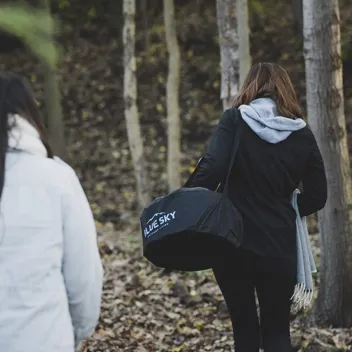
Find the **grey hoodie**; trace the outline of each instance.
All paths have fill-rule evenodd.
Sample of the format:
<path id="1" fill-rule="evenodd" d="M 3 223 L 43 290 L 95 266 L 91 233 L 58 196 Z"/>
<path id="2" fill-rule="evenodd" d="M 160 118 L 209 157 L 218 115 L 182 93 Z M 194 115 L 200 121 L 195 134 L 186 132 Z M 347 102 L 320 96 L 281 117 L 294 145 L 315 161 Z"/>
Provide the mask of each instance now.
<path id="1" fill-rule="evenodd" d="M 274 144 L 281 142 L 290 136 L 291 133 L 307 126 L 304 120 L 300 118 L 293 119 L 281 116 L 278 115 L 275 101 L 269 98 L 259 98 L 254 100 L 248 105 L 241 105 L 239 108 L 243 119 L 247 124 L 261 139 Z"/>

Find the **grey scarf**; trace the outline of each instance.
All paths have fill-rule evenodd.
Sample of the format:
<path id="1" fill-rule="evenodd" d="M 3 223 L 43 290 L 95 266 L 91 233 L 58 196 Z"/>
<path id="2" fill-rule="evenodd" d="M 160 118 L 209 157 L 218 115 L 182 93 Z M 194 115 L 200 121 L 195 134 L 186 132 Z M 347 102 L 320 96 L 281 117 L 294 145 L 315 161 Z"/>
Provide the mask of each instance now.
<path id="1" fill-rule="evenodd" d="M 288 118 L 278 115 L 275 101 L 268 98 L 260 98 L 253 101 L 248 105 L 241 105 L 239 108 L 243 119 L 252 130 L 262 139 L 270 143 L 275 144 L 282 142 L 290 136 L 292 132 L 302 129 L 306 126 L 305 121 L 299 118 L 293 119 Z M 312 301 L 313 295 L 313 283 L 312 274 L 316 269 L 313 257 L 305 218 L 301 218 L 298 210 L 297 199 L 298 189 L 292 194 L 292 205 L 296 212 L 297 216 L 296 224 L 297 248 L 297 284 L 292 299 L 295 304 L 299 307 L 306 307 Z"/>
<path id="2" fill-rule="evenodd" d="M 301 218 L 299 212 L 297 202 L 297 196 L 300 192 L 297 189 L 292 196 L 292 203 L 297 215 L 296 221 L 297 241 L 297 282 L 292 299 L 295 304 L 298 308 L 306 308 L 311 302 L 313 298 L 313 287 L 314 289 L 312 274 L 317 272 L 311 247 L 306 219 L 305 217 Z"/>

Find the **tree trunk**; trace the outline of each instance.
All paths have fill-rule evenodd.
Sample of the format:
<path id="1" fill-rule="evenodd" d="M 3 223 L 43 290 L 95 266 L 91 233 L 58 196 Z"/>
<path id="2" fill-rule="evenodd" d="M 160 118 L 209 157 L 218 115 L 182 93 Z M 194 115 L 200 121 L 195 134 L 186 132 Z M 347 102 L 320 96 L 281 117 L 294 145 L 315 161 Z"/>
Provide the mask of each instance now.
<path id="1" fill-rule="evenodd" d="M 151 199 L 149 189 L 149 180 L 147 171 L 146 162 L 143 152 L 143 144 L 137 106 L 137 93 L 136 70 L 135 45 L 135 0 L 123 0 L 123 7 L 124 20 L 123 35 L 124 59 L 124 96 L 125 114 L 128 138 L 137 184 L 137 193 L 139 205 L 140 207 L 144 207 Z"/>
<path id="2" fill-rule="evenodd" d="M 44 77 L 44 91 L 46 111 L 48 118 L 48 129 L 51 143 L 53 147 L 54 154 L 64 159 L 66 155 L 65 139 L 64 134 L 65 127 L 61 102 L 61 94 L 56 74 L 56 70 L 47 63 L 43 62 L 45 72 Z M 50 0 L 41 0 L 40 7 L 46 12 L 50 13 Z"/>
<path id="3" fill-rule="evenodd" d="M 319 226 L 322 237 L 322 261 L 320 273 L 321 281 L 315 315 L 318 323 L 350 327 L 352 323 L 352 206 L 351 198 L 352 190 L 344 111 L 340 32 L 340 23 L 338 0 L 304 0 L 304 46 L 306 69 L 307 97 L 307 107 L 310 124 L 320 146 L 325 163 L 328 181 L 328 191 L 329 197 L 326 208 L 319 214 Z"/>
<path id="4" fill-rule="evenodd" d="M 169 61 L 167 87 L 167 109 L 168 131 L 168 185 L 170 191 L 177 189 L 181 186 L 180 169 L 180 124 L 179 101 L 180 69 L 180 51 L 177 39 L 174 4 L 174 0 L 164 0 L 164 20 L 167 46 L 169 55 Z"/>
<path id="5" fill-rule="evenodd" d="M 216 0 L 217 22 L 219 38 L 221 62 L 220 61 L 221 71 L 221 94 L 220 96 L 223 102 L 223 108 L 226 109 L 232 106 L 232 101 L 239 89 L 239 73 L 240 67 L 239 60 L 238 43 L 239 41 L 237 31 L 236 6 L 236 0 Z"/>
<path id="6" fill-rule="evenodd" d="M 237 16 L 238 26 L 239 48 L 239 55 L 240 71 L 239 78 L 240 86 L 242 86 L 251 66 L 250 45 L 250 34 L 248 14 L 248 4 L 247 0 L 237 0 Z"/>
<path id="7" fill-rule="evenodd" d="M 54 154 L 64 159 L 66 155 L 65 139 L 64 134 L 65 125 L 64 124 L 62 108 L 61 103 L 61 96 L 56 74 L 55 69 L 50 67 L 44 62 L 45 70 L 45 81 L 44 86 L 45 98 L 45 102 L 46 110 L 48 118 L 48 129 L 51 143 L 53 147 Z"/>

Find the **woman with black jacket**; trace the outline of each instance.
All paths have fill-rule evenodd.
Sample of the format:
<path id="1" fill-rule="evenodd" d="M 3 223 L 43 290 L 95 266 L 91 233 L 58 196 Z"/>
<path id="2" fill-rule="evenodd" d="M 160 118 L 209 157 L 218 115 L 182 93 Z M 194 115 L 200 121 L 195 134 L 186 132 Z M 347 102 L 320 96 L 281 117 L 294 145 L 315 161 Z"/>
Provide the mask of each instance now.
<path id="1" fill-rule="evenodd" d="M 327 183 L 322 157 L 313 134 L 302 118 L 303 113 L 298 103 L 295 92 L 287 72 L 279 65 L 268 63 L 258 63 L 252 67 L 239 93 L 234 100 L 233 107 L 240 110 L 244 125 L 239 147 L 229 181 L 229 197 L 243 217 L 244 237 L 242 246 L 220 266 L 214 269 L 215 276 L 225 299 L 232 321 L 237 352 L 259 352 L 261 338 L 265 352 L 284 352 L 291 351 L 289 320 L 292 294 L 296 283 L 297 264 L 296 235 L 296 214 L 291 203 L 291 196 L 301 182 L 304 191 L 298 196 L 298 206 L 301 217 L 307 216 L 316 212 L 324 207 L 327 197 Z M 207 152 L 190 187 L 204 187 L 214 190 L 225 175 L 229 164 L 232 143 L 236 125 L 229 110 L 223 114 L 210 142 Z M 255 298 L 256 291 L 260 307 L 260 325 L 257 314 Z"/>

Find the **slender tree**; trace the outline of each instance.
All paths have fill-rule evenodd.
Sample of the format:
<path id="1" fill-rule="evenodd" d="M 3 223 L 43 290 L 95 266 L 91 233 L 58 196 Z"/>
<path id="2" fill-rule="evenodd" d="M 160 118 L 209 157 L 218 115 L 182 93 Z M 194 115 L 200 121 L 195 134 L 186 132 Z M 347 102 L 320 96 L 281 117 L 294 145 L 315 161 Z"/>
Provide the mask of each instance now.
<path id="1" fill-rule="evenodd" d="M 237 0 L 237 16 L 238 26 L 239 48 L 240 75 L 240 86 L 243 84 L 244 80 L 248 73 L 251 66 L 250 43 L 250 34 L 248 12 L 248 4 L 247 0 Z"/>
<path id="2" fill-rule="evenodd" d="M 45 102 L 46 110 L 48 118 L 48 127 L 50 138 L 55 154 L 65 159 L 66 154 L 65 139 L 64 133 L 65 129 L 62 107 L 61 102 L 61 94 L 59 86 L 57 79 L 56 70 L 44 62 L 43 64 L 45 72 L 44 78 L 45 78 L 44 86 Z"/>
<path id="3" fill-rule="evenodd" d="M 325 323 L 337 326 L 352 326 L 352 188 L 344 109 L 340 32 L 340 20 L 338 0 L 303 0 L 304 24 L 304 47 L 306 70 L 307 98 L 307 106 L 309 121 L 322 152 L 327 172 L 329 197 L 326 208 L 319 214 L 319 225 L 322 238 L 322 260 L 320 273 L 321 281 L 315 315 L 318 323 Z"/>
<path id="4" fill-rule="evenodd" d="M 56 67 L 49 65 L 46 61 L 42 61 L 45 73 L 44 76 L 45 81 L 44 86 L 45 103 L 48 120 L 48 126 L 51 142 L 53 146 L 55 154 L 65 159 L 66 152 L 64 130 L 65 132 L 65 127 L 62 108 L 61 101 L 61 94 L 56 72 Z M 43 11 L 49 15 L 51 14 L 50 5 L 50 0 L 41 0 L 40 4 Z"/>
<path id="5" fill-rule="evenodd" d="M 239 51 L 236 12 L 236 0 L 216 0 L 217 18 L 217 22 L 219 38 L 221 63 L 220 61 L 221 71 L 221 94 L 220 96 L 223 102 L 223 108 L 225 109 L 229 108 L 234 97 L 238 93 L 239 87 L 239 73 L 240 69 L 239 58 Z"/>
<path id="6" fill-rule="evenodd" d="M 125 115 L 129 145 L 131 153 L 137 184 L 137 191 L 139 206 L 142 207 L 149 203 L 151 198 L 149 188 L 149 181 L 145 157 L 143 151 L 143 143 L 141 135 L 141 130 L 138 113 L 137 102 L 136 62 L 135 53 L 135 0 L 123 0 L 123 7 L 124 20 L 123 33 L 124 61 L 124 97 Z"/>
<path id="7" fill-rule="evenodd" d="M 174 0 L 164 0 L 164 20 L 167 46 L 169 55 L 169 62 L 167 86 L 167 110 L 168 132 L 168 182 L 169 190 L 171 191 L 180 187 L 181 186 L 180 169 L 180 137 L 180 127 L 179 96 L 180 74 L 180 51 L 177 38 L 175 15 Z"/>

